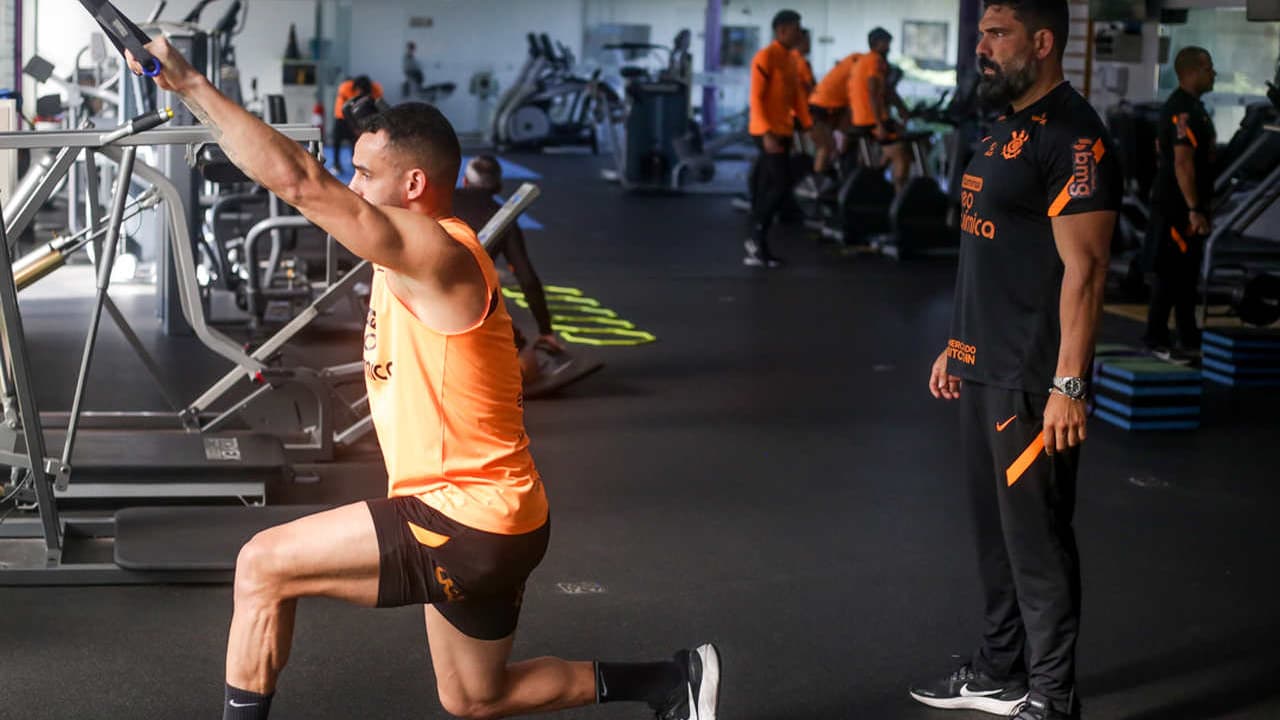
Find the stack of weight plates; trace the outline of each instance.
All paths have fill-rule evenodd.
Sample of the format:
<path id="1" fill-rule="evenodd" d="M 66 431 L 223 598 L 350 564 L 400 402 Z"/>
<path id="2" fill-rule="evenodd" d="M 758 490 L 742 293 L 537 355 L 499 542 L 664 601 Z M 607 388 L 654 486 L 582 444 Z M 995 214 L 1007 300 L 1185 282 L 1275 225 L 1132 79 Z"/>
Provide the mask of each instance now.
<path id="1" fill-rule="evenodd" d="M 1202 380 L 1200 371 L 1149 357 L 1102 357 L 1095 363 L 1094 394 L 1094 414 L 1099 418 L 1126 430 L 1197 429 L 1200 424 Z"/>
<path id="2" fill-rule="evenodd" d="M 1280 386 L 1280 331 L 1261 328 L 1218 328 L 1204 332 L 1202 340 L 1202 363 L 1205 377 L 1213 382 L 1234 387 L 1253 387 Z"/>

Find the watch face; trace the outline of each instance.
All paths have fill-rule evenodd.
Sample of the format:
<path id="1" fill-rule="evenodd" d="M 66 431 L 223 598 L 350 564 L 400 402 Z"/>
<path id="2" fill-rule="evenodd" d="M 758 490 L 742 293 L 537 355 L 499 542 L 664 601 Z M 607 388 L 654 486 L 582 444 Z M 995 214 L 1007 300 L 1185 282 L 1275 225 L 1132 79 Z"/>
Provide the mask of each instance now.
<path id="1" fill-rule="evenodd" d="M 1070 396 L 1075 397 L 1082 395 L 1083 391 L 1083 381 L 1079 378 L 1067 378 L 1063 380 L 1063 391 Z"/>

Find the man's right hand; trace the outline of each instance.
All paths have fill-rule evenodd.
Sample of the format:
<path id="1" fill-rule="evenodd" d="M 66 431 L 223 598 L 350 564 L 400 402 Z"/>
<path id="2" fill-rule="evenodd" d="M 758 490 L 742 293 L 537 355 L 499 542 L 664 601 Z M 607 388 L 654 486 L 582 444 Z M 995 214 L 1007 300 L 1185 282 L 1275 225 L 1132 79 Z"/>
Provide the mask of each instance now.
<path id="1" fill-rule="evenodd" d="M 782 143 L 778 136 L 772 133 L 766 133 L 763 137 L 763 148 L 766 153 L 771 154 L 779 154 L 785 151 Z"/>
<path id="2" fill-rule="evenodd" d="M 1211 224 L 1208 217 L 1204 213 L 1193 210 L 1188 214 L 1189 226 L 1189 231 L 1192 235 L 1205 236 L 1209 235 L 1211 231 Z"/>
<path id="3" fill-rule="evenodd" d="M 205 79 L 185 58 L 181 53 L 173 49 L 165 37 L 158 36 L 145 46 L 161 65 L 161 73 L 153 79 L 161 89 L 176 92 L 183 95 Z M 142 75 L 142 65 L 126 49 L 126 61 L 135 75 Z"/>
<path id="4" fill-rule="evenodd" d="M 958 377 L 947 373 L 947 354 L 944 350 L 934 362 L 931 371 L 929 383 L 929 390 L 936 399 L 953 400 L 959 398 L 962 380 Z"/>

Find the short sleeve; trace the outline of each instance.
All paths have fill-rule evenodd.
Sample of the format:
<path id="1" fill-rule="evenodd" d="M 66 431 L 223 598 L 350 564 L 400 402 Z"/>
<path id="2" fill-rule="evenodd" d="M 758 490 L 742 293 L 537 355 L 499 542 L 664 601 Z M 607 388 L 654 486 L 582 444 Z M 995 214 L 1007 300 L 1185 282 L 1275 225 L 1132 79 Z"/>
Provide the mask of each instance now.
<path id="1" fill-rule="evenodd" d="M 1081 132 L 1053 132 L 1052 127 L 1040 149 L 1047 193 L 1048 215 L 1052 217 L 1086 212 L 1119 209 L 1123 192 L 1122 179 L 1118 155 L 1106 133 L 1099 123 L 1078 127 Z"/>

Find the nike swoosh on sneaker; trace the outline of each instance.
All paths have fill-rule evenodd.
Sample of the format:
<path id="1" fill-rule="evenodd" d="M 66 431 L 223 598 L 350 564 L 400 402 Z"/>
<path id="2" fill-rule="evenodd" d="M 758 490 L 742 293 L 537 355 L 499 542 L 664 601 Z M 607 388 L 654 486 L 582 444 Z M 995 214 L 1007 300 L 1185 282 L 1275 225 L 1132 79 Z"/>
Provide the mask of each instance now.
<path id="1" fill-rule="evenodd" d="M 974 691 L 969 689 L 968 683 L 964 684 L 961 688 L 958 694 L 962 697 L 990 697 L 998 695 L 1004 692 L 1005 688 L 1000 688 L 988 691 Z"/>

